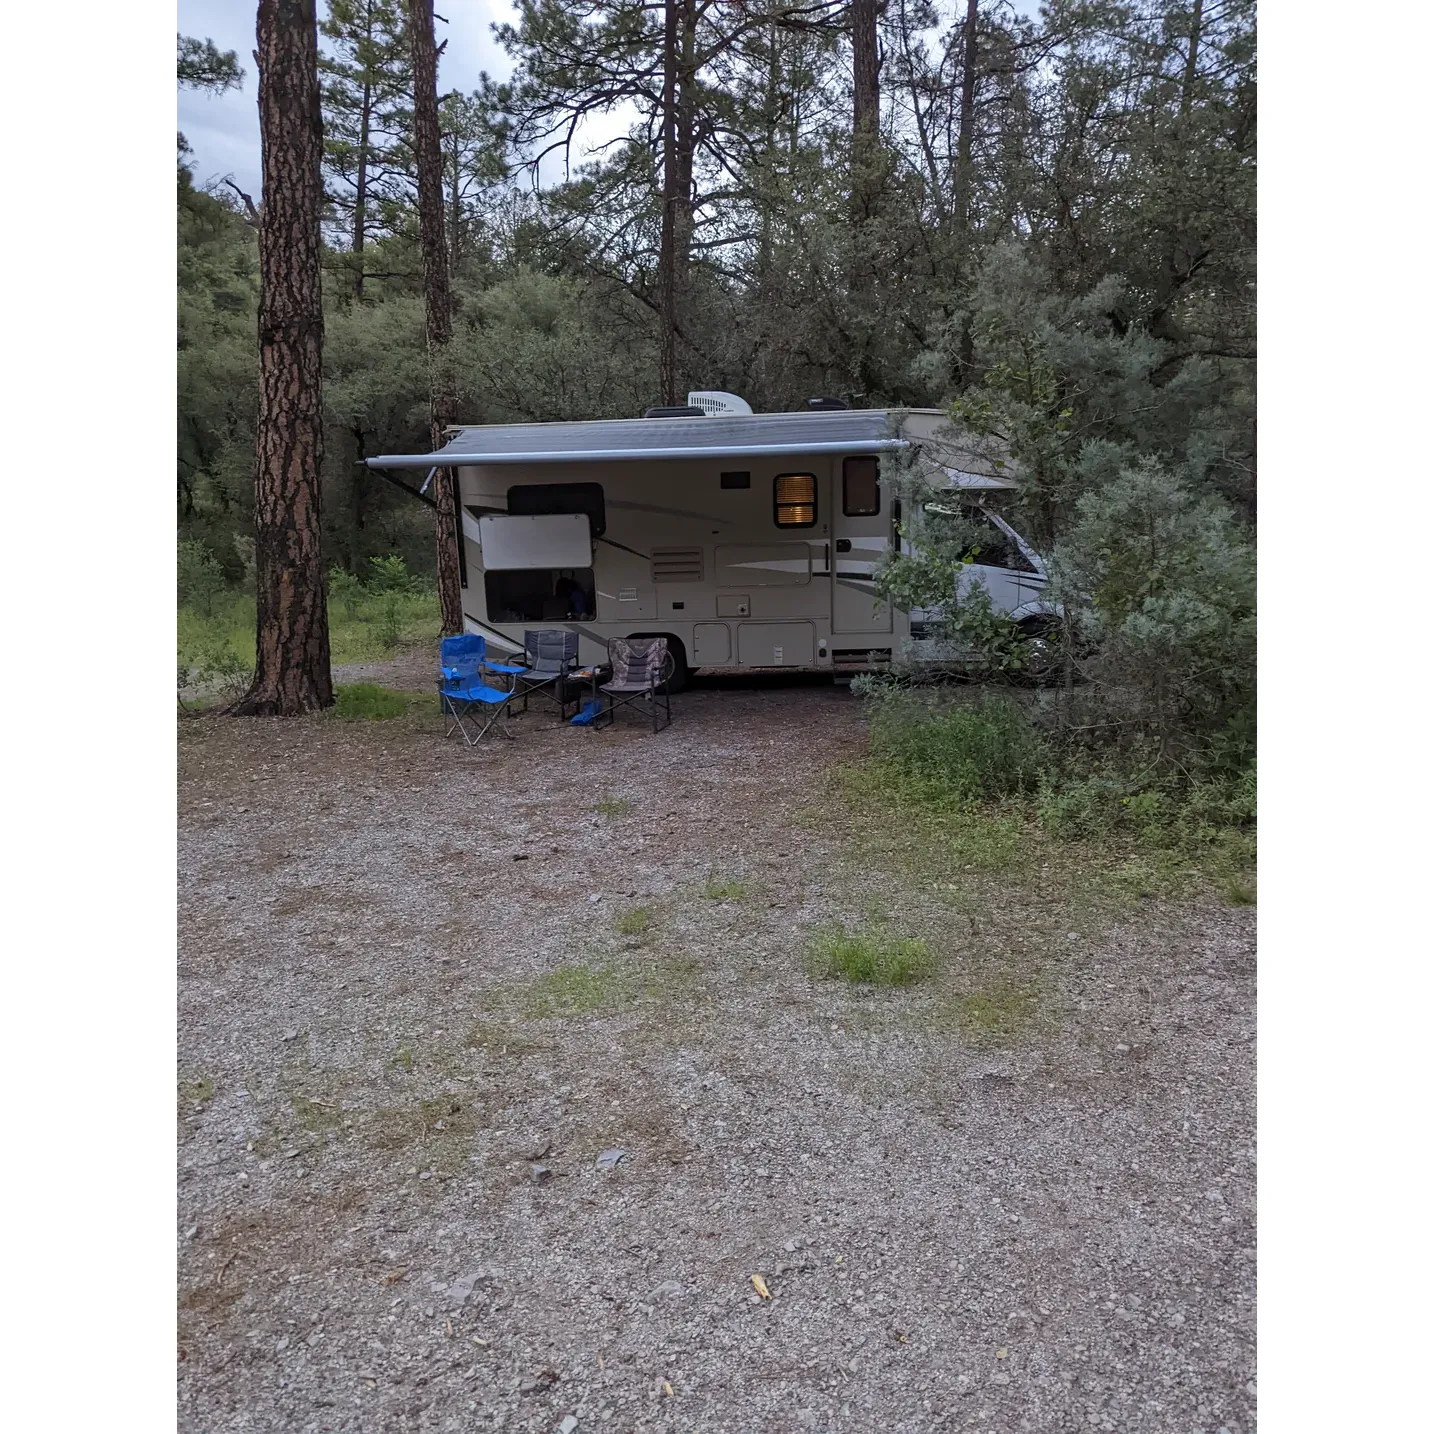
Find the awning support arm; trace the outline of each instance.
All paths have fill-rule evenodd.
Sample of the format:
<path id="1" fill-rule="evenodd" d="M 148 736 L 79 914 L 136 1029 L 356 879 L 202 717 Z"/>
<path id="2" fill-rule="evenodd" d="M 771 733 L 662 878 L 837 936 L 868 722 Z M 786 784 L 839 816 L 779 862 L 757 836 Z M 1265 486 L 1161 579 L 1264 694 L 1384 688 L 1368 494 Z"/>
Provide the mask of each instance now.
<path id="1" fill-rule="evenodd" d="M 438 504 L 424 492 L 402 481 L 386 469 L 366 464 L 360 466 L 368 466 L 381 477 L 418 499 L 426 505 L 436 510 Z"/>

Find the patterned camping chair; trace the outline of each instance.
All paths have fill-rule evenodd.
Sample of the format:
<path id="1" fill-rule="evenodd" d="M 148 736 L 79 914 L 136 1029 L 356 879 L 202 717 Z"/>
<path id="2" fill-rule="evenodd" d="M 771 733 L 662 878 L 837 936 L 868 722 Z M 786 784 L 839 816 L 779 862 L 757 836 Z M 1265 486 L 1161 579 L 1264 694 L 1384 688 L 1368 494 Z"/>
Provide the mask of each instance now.
<path id="1" fill-rule="evenodd" d="M 615 722 L 615 711 L 619 707 L 645 701 L 649 703 L 654 734 L 671 722 L 670 696 L 662 685 L 664 665 L 668 650 L 666 637 L 615 639 L 608 643 L 609 660 L 612 668 L 612 680 L 600 685 L 599 693 L 607 699 L 595 725 L 606 726 Z M 659 707 L 665 714 L 665 721 L 659 724 Z"/>

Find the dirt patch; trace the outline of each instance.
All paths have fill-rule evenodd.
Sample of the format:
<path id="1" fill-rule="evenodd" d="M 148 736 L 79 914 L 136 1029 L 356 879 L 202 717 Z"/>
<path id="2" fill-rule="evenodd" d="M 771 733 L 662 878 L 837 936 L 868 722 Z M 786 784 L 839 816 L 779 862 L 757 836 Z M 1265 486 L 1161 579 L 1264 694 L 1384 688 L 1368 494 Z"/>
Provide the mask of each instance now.
<path id="1" fill-rule="evenodd" d="M 859 703 L 831 684 L 710 685 L 674 698 L 674 725 L 655 737 L 636 720 L 598 734 L 528 714 L 513 741 L 471 751 L 443 742 L 433 713 L 384 722 L 186 720 L 180 724 L 180 1068 L 205 1075 L 207 1098 L 180 1100 L 180 1426 L 187 1430 L 552 1430 L 571 1412 L 584 1430 L 1253 1429 L 1253 915 L 1209 901 L 1139 905 L 1119 922 L 983 885 L 977 910 L 870 858 L 825 776 L 865 744 Z M 807 974 L 807 940 L 824 925 L 867 921 L 873 904 L 933 952 L 937 974 L 908 988 L 874 990 Z M 363 679 L 419 689 L 432 679 L 424 675 L 364 670 Z M 614 1147 L 627 1153 L 609 1172 L 595 1162 Z"/>

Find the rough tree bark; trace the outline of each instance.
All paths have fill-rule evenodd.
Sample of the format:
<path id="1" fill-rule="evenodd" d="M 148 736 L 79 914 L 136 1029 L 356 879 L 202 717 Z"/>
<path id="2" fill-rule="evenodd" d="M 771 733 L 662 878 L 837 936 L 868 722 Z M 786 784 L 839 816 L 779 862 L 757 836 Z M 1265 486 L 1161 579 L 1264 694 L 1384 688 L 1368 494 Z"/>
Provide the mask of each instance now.
<path id="1" fill-rule="evenodd" d="M 978 0 L 967 0 L 963 40 L 962 82 L 958 126 L 958 147 L 956 195 L 957 240 L 963 274 L 968 283 L 974 246 L 971 230 L 971 198 L 973 182 L 973 153 L 975 101 L 978 57 L 978 38 L 977 34 Z M 974 364 L 974 339 L 969 313 L 962 324 L 958 353 L 957 382 L 963 390 L 972 380 Z"/>
<path id="2" fill-rule="evenodd" d="M 454 417 L 445 350 L 452 334 L 452 298 L 449 280 L 442 177 L 442 159 L 437 97 L 437 57 L 432 0 L 409 0 L 408 9 L 414 88 L 413 136 L 418 176 L 420 236 L 422 250 L 430 389 L 431 447 L 441 448 L 443 425 Z M 434 473 L 436 575 L 443 633 L 450 636 L 464 631 L 459 554 L 459 538 L 454 471 L 440 466 Z"/>
<path id="3" fill-rule="evenodd" d="M 881 0 L 851 0 L 851 17 L 853 40 L 853 127 L 851 192 L 854 220 L 862 224 L 872 217 L 879 180 L 879 69 L 878 20 Z"/>
<path id="4" fill-rule="evenodd" d="M 320 241 L 322 134 L 317 61 L 317 26 L 314 0 L 259 0 L 257 30 L 258 102 L 262 151 L 263 192 L 259 231 L 260 279 L 259 316 L 260 363 L 255 478 L 256 674 L 249 691 L 228 710 L 235 715 L 295 715 L 328 707 L 333 701 L 324 568 L 321 547 L 320 468 L 323 454 Z"/>
<path id="5" fill-rule="evenodd" d="M 878 19 L 885 0 L 851 0 L 850 13 L 853 54 L 853 118 L 850 169 L 851 254 L 848 270 L 848 287 L 852 302 L 847 334 L 849 372 L 855 389 L 869 394 L 879 381 L 873 360 L 875 307 L 874 298 L 878 267 L 879 227 L 877 221 L 883 183 L 880 137 L 880 115 Z"/>
<path id="6" fill-rule="evenodd" d="M 352 250 L 354 257 L 354 295 L 357 300 L 363 299 L 367 210 L 368 156 L 371 125 L 372 89 L 370 81 L 366 78 L 363 85 L 360 118 L 360 135 L 356 173 L 352 236 Z"/>
<path id="7" fill-rule="evenodd" d="M 662 112 L 663 155 L 662 214 L 659 255 L 659 298 L 661 318 L 660 376 L 661 403 L 675 406 L 677 389 L 676 339 L 677 241 L 679 196 L 678 119 L 677 81 L 679 46 L 679 13 L 681 0 L 666 0 L 664 7 L 664 30 Z"/>

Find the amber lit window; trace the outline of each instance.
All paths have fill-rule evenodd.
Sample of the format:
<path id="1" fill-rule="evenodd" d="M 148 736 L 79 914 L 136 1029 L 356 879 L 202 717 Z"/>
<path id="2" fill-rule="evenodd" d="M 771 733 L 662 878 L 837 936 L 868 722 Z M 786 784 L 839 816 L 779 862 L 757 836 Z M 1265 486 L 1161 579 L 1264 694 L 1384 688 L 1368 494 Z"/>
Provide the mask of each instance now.
<path id="1" fill-rule="evenodd" d="M 878 460 L 874 457 L 855 457 L 845 459 L 843 465 L 843 515 L 848 516 L 874 516 L 880 513 L 880 489 L 878 475 Z"/>
<path id="2" fill-rule="evenodd" d="M 776 525 L 780 527 L 814 527 L 816 520 L 816 480 L 813 474 L 782 474 L 775 479 L 774 492 Z"/>

